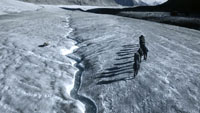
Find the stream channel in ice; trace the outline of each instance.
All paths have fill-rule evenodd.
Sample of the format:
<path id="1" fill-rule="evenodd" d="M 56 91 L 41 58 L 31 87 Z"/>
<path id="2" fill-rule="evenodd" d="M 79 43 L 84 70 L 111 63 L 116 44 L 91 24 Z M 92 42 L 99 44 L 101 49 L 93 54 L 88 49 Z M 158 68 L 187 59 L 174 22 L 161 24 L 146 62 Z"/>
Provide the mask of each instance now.
<path id="1" fill-rule="evenodd" d="M 84 113 L 88 111 L 88 106 L 96 111 L 96 106 L 93 101 L 86 97 L 79 95 L 78 91 L 81 85 L 81 77 L 83 68 L 79 67 L 80 60 L 76 60 L 77 56 L 74 55 L 75 58 L 69 57 L 78 48 L 76 41 L 68 38 L 73 31 L 69 24 L 70 20 L 70 16 L 62 16 L 55 11 L 55 14 L 52 14 L 47 11 L 38 11 L 38 12 L 29 14 L 25 12 L 24 15 L 26 16 L 16 15 L 16 18 L 10 18 L 9 15 L 5 18 L 9 17 L 9 19 L 2 18 L 0 22 L 0 39 L 1 37 L 0 46 L 0 113 L 17 113 L 21 112 L 28 113 L 34 113 L 38 112 L 45 113 L 66 112 L 75 113 Z M 50 44 L 46 47 L 42 47 L 44 48 L 36 47 L 40 44 L 43 44 L 45 42 Z M 93 111 L 90 112 L 94 113 Z"/>

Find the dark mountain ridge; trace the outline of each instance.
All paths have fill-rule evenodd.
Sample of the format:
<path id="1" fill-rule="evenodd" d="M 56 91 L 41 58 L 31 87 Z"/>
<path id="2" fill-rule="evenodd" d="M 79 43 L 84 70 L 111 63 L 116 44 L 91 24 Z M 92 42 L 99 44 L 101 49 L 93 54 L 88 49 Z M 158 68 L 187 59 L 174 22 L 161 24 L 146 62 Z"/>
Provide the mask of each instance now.
<path id="1" fill-rule="evenodd" d="M 158 7 L 159 7 L 166 10 L 173 11 L 188 12 L 192 13 L 190 12 L 200 13 L 200 0 L 168 0 L 167 2 L 161 5 L 157 6 Z"/>

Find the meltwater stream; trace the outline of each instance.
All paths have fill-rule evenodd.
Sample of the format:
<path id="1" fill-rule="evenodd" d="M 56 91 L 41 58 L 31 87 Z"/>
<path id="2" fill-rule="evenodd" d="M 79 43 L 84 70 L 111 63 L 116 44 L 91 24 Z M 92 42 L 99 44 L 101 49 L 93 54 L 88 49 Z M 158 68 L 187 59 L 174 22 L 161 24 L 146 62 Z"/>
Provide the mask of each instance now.
<path id="1" fill-rule="evenodd" d="M 81 102 L 85 104 L 85 111 L 86 109 L 85 113 L 97 113 L 97 108 L 95 102 L 91 99 L 87 97 L 80 94 L 79 95 L 79 90 L 81 86 L 82 81 L 81 77 L 82 75 L 82 71 L 83 73 L 84 69 L 80 64 L 81 60 L 78 60 L 74 59 L 77 63 L 76 62 L 76 67 L 80 70 L 76 73 L 74 87 L 71 92 L 71 96 L 76 99 L 80 100 Z"/>
<path id="2" fill-rule="evenodd" d="M 71 97 L 75 99 L 80 101 L 85 106 L 81 105 L 78 106 L 79 108 L 82 112 L 83 113 L 96 113 L 98 112 L 97 107 L 94 101 L 88 97 L 84 96 L 80 94 L 79 95 L 79 90 L 81 86 L 82 81 L 81 77 L 82 75 L 82 71 L 83 73 L 84 69 L 80 64 L 83 60 L 76 57 L 73 57 L 67 56 L 73 60 L 72 62 L 72 66 L 76 67 L 78 70 L 77 72 L 76 70 L 74 77 L 75 75 L 74 81 L 72 85 L 68 86 L 67 91 L 68 95 L 69 93 Z M 74 52 L 74 50 L 78 49 L 78 46 L 75 45 L 75 43 L 73 43 L 73 47 L 72 45 L 70 49 L 61 49 L 61 53 L 66 56 L 67 55 L 68 55 Z M 69 17 L 67 17 L 66 20 L 66 27 L 69 28 Z M 66 37 L 70 36 L 69 35 L 73 30 L 74 29 L 70 28 L 72 30 L 68 30 L 71 31 L 67 33 Z M 71 39 L 69 39 L 73 41 L 71 42 L 76 42 L 75 40 Z"/>

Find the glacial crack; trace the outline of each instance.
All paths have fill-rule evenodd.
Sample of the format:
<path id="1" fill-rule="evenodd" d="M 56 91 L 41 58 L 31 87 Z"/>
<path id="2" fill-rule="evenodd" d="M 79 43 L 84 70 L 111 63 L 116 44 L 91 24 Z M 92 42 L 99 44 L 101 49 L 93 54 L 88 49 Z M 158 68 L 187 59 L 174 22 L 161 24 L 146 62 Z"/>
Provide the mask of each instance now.
<path id="1" fill-rule="evenodd" d="M 83 58 L 78 58 L 75 56 L 67 56 L 71 59 L 75 61 L 75 64 L 74 65 L 78 70 L 75 74 L 74 86 L 71 91 L 70 94 L 71 97 L 77 100 L 78 100 L 85 105 L 85 112 L 83 113 L 98 113 L 97 105 L 95 104 L 94 100 L 93 100 L 88 97 L 84 96 L 80 94 L 79 95 L 79 91 L 81 87 L 82 81 L 83 83 L 82 78 L 82 73 L 84 70 L 83 66 L 82 66 L 81 62 L 85 61 L 84 60 Z M 76 42 L 77 42 L 77 41 L 71 38 L 70 37 L 69 35 L 73 30 L 71 32 L 67 34 L 67 38 L 72 40 Z M 69 23 L 70 19 L 68 18 L 66 19 L 67 25 L 65 26 L 70 27 Z M 78 49 L 78 47 L 78 46 L 74 45 L 74 47 L 77 47 L 77 48 L 72 49 L 72 50 L 70 49 L 73 54 L 73 52 L 74 49 Z M 67 53 L 66 55 L 70 54 L 71 53 Z"/>
<path id="2" fill-rule="evenodd" d="M 77 62 L 75 66 L 77 67 L 79 71 L 76 73 L 74 87 L 71 92 L 71 96 L 75 99 L 79 100 L 80 101 L 84 104 L 85 104 L 85 109 L 86 109 L 85 113 L 98 113 L 98 110 L 96 105 L 94 101 L 88 97 L 84 96 L 80 94 L 79 93 L 80 88 L 82 83 L 82 78 L 81 80 L 82 76 L 82 71 L 83 73 L 84 69 L 81 65 L 83 65 L 80 63 L 84 60 L 82 60 L 75 59 L 71 58 Z"/>

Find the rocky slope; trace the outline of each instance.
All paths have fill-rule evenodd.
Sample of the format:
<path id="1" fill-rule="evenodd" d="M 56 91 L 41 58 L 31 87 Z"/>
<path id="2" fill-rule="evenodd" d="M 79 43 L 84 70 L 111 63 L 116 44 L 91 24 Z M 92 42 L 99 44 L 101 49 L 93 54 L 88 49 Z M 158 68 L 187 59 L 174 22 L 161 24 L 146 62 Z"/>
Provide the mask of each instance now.
<path id="1" fill-rule="evenodd" d="M 199 8 L 200 4 L 200 1 L 198 0 L 168 0 L 167 2 L 160 6 L 166 8 L 167 8 L 173 11 L 177 11 L 188 12 L 194 12 L 199 13 L 200 11 L 200 6 Z"/>

